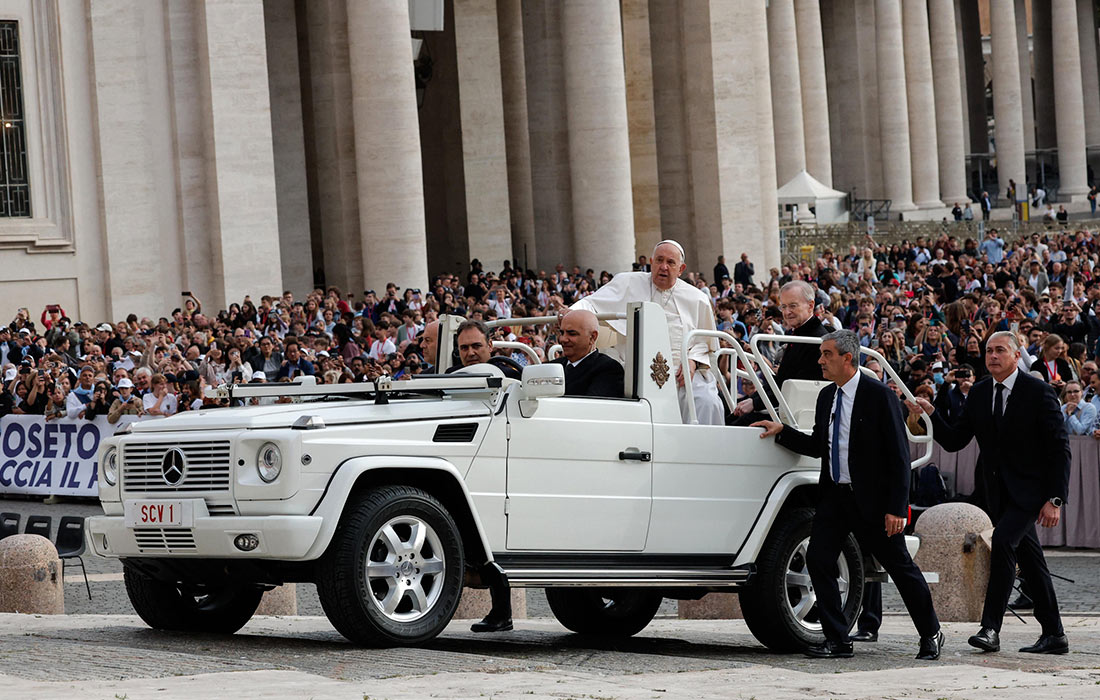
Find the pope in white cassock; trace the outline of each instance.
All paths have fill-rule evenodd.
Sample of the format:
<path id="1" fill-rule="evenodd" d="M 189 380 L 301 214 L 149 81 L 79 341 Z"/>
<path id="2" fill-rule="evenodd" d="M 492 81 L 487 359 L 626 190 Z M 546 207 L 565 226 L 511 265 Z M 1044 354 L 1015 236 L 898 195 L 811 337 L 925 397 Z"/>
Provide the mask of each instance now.
<path id="1" fill-rule="evenodd" d="M 684 423 L 689 422 L 682 353 L 682 342 L 686 334 L 697 329 L 716 330 L 714 309 L 708 294 L 679 278 L 685 269 L 683 247 L 675 241 L 666 240 L 657 244 L 653 252 L 650 272 L 626 272 L 615 274 L 611 281 L 592 294 L 574 303 L 569 309 L 584 309 L 597 313 L 623 313 L 628 302 L 653 301 L 664 310 L 669 328 L 674 369 L 676 374 L 681 413 Z M 724 425 L 724 417 L 717 389 L 715 374 L 709 368 L 708 346 L 717 349 L 717 341 L 712 338 L 700 338 L 689 348 L 687 362 L 698 422 L 702 424 Z M 622 336 L 626 333 L 626 320 L 612 320 L 607 323 Z"/>

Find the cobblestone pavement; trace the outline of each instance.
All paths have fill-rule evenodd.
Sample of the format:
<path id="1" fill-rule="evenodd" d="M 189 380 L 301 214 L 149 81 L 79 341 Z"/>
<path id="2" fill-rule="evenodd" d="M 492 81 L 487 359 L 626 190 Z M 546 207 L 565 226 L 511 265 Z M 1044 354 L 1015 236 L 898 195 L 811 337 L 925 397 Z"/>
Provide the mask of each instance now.
<path id="1" fill-rule="evenodd" d="M 436 640 L 418 649 L 364 649 L 347 644 L 321 617 L 256 618 L 234 637 L 179 635 L 151 631 L 132 616 L 31 616 L 0 614 L 0 696 L 15 698 L 268 698 L 531 698 L 781 698 L 830 697 L 1027 698 L 1041 692 L 1049 698 L 1095 698 L 1100 680 L 1100 616 L 1066 617 L 1073 652 L 1059 657 L 1028 656 L 1014 650 L 1034 640 L 1034 631 L 1015 621 L 1006 623 L 1002 636 L 1005 652 L 985 655 L 969 648 L 964 639 L 975 630 L 972 624 L 950 623 L 944 626 L 948 641 L 943 658 L 937 663 L 915 661 L 916 640 L 908 618 L 887 615 L 878 644 L 859 645 L 854 659 L 825 661 L 766 652 L 740 621 L 658 620 L 634 639 L 603 641 L 570 634 L 550 619 L 519 621 L 515 632 L 486 636 L 469 633 L 466 621 L 456 621 Z"/>
<path id="2" fill-rule="evenodd" d="M 1058 658 L 1019 655 L 1015 649 L 1034 640 L 1039 628 L 1010 618 L 1005 623 L 1002 654 L 978 654 L 965 644 L 975 624 L 947 623 L 948 647 L 939 665 L 915 662 L 916 638 L 892 585 L 885 589 L 886 616 L 879 643 L 858 646 L 856 659 L 826 662 L 769 653 L 750 634 L 742 621 L 677 621 L 675 602 L 666 601 L 656 621 L 636 638 L 611 642 L 570 635 L 551 618 L 541 590 L 528 590 L 528 620 L 516 621 L 516 632 L 487 636 L 469 633 L 469 621 L 454 621 L 440 638 L 420 649 L 362 649 L 349 645 L 322 616 L 313 585 L 298 585 L 299 617 L 257 617 L 234 637 L 175 635 L 151 630 L 132 614 L 116 560 L 85 556 L 94 596 L 89 602 L 79 572 L 70 571 L 66 588 L 66 617 L 0 615 L 0 698 L 291 697 L 334 698 L 516 697 L 579 698 L 779 698 L 830 697 L 1026 698 L 1040 692 L 1051 697 L 1096 698 L 1100 693 L 1100 616 L 1100 566 L 1100 552 L 1048 550 L 1050 569 L 1077 582 L 1056 581 L 1073 653 Z M 0 510 L 53 516 L 98 514 L 94 504 L 65 502 L 53 506 L 30 500 L 0 499 Z"/>

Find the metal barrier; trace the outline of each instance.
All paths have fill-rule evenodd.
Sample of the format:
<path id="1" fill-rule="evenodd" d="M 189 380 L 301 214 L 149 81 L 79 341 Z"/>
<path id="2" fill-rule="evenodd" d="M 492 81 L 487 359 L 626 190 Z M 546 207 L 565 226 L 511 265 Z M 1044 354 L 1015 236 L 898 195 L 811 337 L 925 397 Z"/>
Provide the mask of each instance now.
<path id="1" fill-rule="evenodd" d="M 681 357 L 686 359 L 693 339 L 699 337 L 715 338 L 729 343 L 731 347 L 725 349 L 730 350 L 748 367 L 751 363 L 748 357 L 738 342 L 729 334 L 723 331 L 714 331 L 703 329 L 694 329 L 686 334 L 682 342 Z M 690 424 L 699 424 L 694 403 L 694 394 L 689 372 L 685 376 L 684 386 L 687 400 Z M 779 417 L 765 394 L 761 395 L 765 397 L 765 408 L 772 420 L 779 421 Z M 711 349 L 707 351 L 711 362 L 711 371 L 717 371 L 718 357 L 719 351 Z M 758 392 L 763 392 L 763 386 L 755 373 L 746 373 L 748 378 L 753 384 Z M 728 388 L 725 397 L 729 401 Z M 717 382 L 721 388 L 724 382 Z"/>

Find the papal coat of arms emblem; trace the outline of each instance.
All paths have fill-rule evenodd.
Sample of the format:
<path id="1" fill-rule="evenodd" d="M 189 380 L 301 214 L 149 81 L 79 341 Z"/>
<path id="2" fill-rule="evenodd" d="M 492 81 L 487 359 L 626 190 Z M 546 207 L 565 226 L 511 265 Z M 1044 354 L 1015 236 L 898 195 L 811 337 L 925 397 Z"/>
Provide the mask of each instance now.
<path id="1" fill-rule="evenodd" d="M 668 363 L 659 351 L 655 357 L 651 365 L 651 377 L 660 389 L 667 382 L 670 376 L 669 367 Z"/>

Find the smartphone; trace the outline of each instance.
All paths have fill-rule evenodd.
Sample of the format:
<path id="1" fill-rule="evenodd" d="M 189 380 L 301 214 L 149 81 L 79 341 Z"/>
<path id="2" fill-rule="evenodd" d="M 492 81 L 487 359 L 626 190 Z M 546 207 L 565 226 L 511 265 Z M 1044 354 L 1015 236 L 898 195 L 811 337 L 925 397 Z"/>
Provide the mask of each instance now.
<path id="1" fill-rule="evenodd" d="M 182 291 L 181 294 L 184 297 L 191 297 L 192 295 L 190 291 Z"/>
<path id="2" fill-rule="evenodd" d="M 58 312 L 60 307 L 58 306 L 60 305 L 52 304 L 46 307 L 47 311 L 52 313 L 53 312 Z"/>
<path id="3" fill-rule="evenodd" d="M 1018 321 L 1013 321 L 1010 325 L 1011 332 L 1015 334 L 1019 332 L 1019 327 L 1020 325 Z"/>

